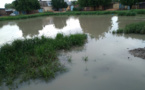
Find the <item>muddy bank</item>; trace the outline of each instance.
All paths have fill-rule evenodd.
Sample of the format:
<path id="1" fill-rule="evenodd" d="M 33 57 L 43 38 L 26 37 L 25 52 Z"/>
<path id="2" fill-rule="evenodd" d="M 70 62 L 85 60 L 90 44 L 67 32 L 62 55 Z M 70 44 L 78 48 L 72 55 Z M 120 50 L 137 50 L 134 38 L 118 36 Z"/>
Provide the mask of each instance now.
<path id="1" fill-rule="evenodd" d="M 137 48 L 139 49 L 130 50 L 129 52 L 136 57 L 141 57 L 139 58 L 145 59 L 145 48 Z"/>

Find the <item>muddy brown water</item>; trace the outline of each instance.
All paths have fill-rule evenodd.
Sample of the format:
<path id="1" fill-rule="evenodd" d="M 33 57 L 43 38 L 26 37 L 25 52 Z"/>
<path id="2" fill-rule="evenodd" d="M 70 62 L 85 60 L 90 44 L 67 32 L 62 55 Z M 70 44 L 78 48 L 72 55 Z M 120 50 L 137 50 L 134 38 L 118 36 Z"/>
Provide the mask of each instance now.
<path id="1" fill-rule="evenodd" d="M 74 48 L 70 51 L 62 51 L 58 57 L 63 65 L 65 65 L 68 71 L 64 73 L 59 75 L 54 79 L 48 82 L 40 80 L 33 80 L 29 82 L 26 82 L 18 86 L 17 90 L 145 90 L 145 60 L 132 56 L 128 51 L 132 49 L 139 48 L 143 48 L 145 45 L 145 35 L 135 35 L 131 34 L 127 35 L 114 35 L 110 32 L 119 28 L 123 28 L 127 24 L 136 22 L 145 21 L 144 16 L 126 17 L 122 17 L 107 15 L 103 15 L 101 16 L 72 16 L 68 17 L 66 16 L 44 17 L 23 20 L 11 21 L 6 21 L 0 22 L 0 46 L 6 43 L 11 43 L 13 40 L 18 39 L 31 38 L 37 36 L 41 36 L 43 35 L 54 38 L 57 33 L 62 33 L 66 35 L 78 33 L 88 33 L 88 42 L 82 47 L 78 47 Z M 0 86 L 0 90 L 10 90 L 4 85 Z M 71 56 L 72 61 L 68 63 L 67 56 Z M 88 61 L 85 62 L 82 58 L 84 57 L 88 57 Z"/>

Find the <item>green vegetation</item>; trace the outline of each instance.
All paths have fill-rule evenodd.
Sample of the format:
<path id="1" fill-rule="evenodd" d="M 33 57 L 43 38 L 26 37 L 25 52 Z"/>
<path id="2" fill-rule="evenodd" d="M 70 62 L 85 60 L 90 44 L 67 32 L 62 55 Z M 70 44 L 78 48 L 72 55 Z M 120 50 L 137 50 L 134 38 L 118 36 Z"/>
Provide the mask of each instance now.
<path id="1" fill-rule="evenodd" d="M 78 0 L 80 6 L 83 7 L 94 7 L 94 11 L 96 8 L 97 7 L 101 5 L 104 7 L 105 10 L 105 6 L 109 5 L 110 3 L 111 5 L 112 0 Z"/>
<path id="2" fill-rule="evenodd" d="M 65 0 L 52 0 L 51 3 L 52 3 L 52 7 L 58 11 L 60 8 L 67 8 L 67 6 L 68 6 L 66 2 L 63 1 Z"/>
<path id="3" fill-rule="evenodd" d="M 145 14 L 145 10 L 128 10 L 130 11 L 126 10 L 122 10 L 124 11 L 76 11 L 70 12 L 72 11 L 64 12 L 57 13 L 49 12 L 41 13 L 29 15 L 24 15 L 12 16 L 0 17 L 0 21 L 9 20 L 13 20 L 24 19 L 37 17 L 44 16 L 51 16 L 58 15 L 56 16 L 63 15 L 110 15 L 108 14 L 112 15 L 117 14 L 120 16 L 134 16 L 138 14 Z"/>
<path id="4" fill-rule="evenodd" d="M 86 63 L 88 61 L 88 57 L 86 56 L 82 58 Z"/>
<path id="5" fill-rule="evenodd" d="M 5 6 L 6 9 L 13 9 L 14 7 L 14 5 L 10 3 L 11 4 L 6 3 Z"/>
<path id="6" fill-rule="evenodd" d="M 68 58 L 68 62 L 71 63 L 72 61 L 72 57 L 70 56 L 66 57 Z"/>
<path id="7" fill-rule="evenodd" d="M 139 34 L 145 34 L 145 22 L 141 22 L 139 23 L 135 23 L 127 25 L 126 26 L 124 29 L 119 29 L 116 31 L 111 32 L 113 33 L 124 33 L 128 34 L 132 33 Z"/>
<path id="8" fill-rule="evenodd" d="M 140 2 L 143 2 L 145 0 L 120 0 L 120 3 L 124 5 L 130 6 L 130 9 L 132 9 L 132 6 L 135 5 Z"/>
<path id="9" fill-rule="evenodd" d="M 137 13 L 133 12 L 129 11 L 131 12 L 120 12 L 119 11 L 118 16 L 136 16 L 136 14 Z"/>
<path id="10" fill-rule="evenodd" d="M 12 3 L 14 7 L 16 10 L 21 12 L 24 11 L 28 12 L 34 10 L 40 9 L 40 5 L 38 0 L 14 0 L 16 1 L 12 1 L 14 2 Z"/>
<path id="11" fill-rule="evenodd" d="M 20 80 L 21 82 L 26 81 L 30 79 L 34 79 L 39 78 L 46 80 L 48 80 L 52 78 L 55 78 L 56 72 L 64 71 L 65 70 L 58 60 L 57 55 L 57 51 L 60 50 L 69 50 L 71 47 L 76 46 L 81 46 L 85 43 L 87 36 L 86 34 L 79 34 L 67 36 L 65 36 L 62 34 L 58 34 L 55 39 L 49 38 L 47 38 L 43 36 L 40 38 L 36 37 L 32 39 L 19 40 L 15 40 L 10 46 L 10 44 L 6 44 L 0 48 L 0 82 L 6 82 L 7 85 L 9 85 L 13 83 L 15 79 L 19 78 L 22 80 Z"/>

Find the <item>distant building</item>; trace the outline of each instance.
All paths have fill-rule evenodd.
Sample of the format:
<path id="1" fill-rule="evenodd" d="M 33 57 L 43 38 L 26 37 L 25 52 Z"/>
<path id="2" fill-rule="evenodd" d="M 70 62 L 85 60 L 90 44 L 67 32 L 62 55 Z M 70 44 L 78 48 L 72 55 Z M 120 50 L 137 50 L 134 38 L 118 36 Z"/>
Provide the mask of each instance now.
<path id="1" fill-rule="evenodd" d="M 141 9 L 145 9 L 145 2 L 140 2 L 139 5 L 140 10 Z"/>
<path id="2" fill-rule="evenodd" d="M 39 8 L 39 12 L 42 12 L 53 11 L 52 7 L 51 0 L 38 0 L 40 4 L 41 8 L 40 10 Z M 71 2 L 68 0 L 63 0 L 69 5 L 71 5 Z"/>
<path id="3" fill-rule="evenodd" d="M 6 12 L 4 8 L 0 8 L 0 16 L 2 16 L 6 15 Z"/>
<path id="4" fill-rule="evenodd" d="M 51 0 L 38 0 L 40 4 L 41 10 L 40 8 L 39 12 L 43 12 L 52 11 L 52 9 Z"/>

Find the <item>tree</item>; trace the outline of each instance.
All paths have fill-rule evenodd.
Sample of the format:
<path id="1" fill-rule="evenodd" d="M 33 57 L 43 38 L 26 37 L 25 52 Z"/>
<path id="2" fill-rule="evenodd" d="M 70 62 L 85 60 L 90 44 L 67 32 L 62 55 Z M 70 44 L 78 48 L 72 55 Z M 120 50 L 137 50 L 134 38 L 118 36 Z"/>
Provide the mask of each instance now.
<path id="1" fill-rule="evenodd" d="M 14 7 L 14 5 L 12 3 L 8 4 L 6 2 L 5 7 L 7 9 L 13 9 Z"/>
<path id="2" fill-rule="evenodd" d="M 130 6 L 130 10 L 131 9 L 133 8 L 131 7 L 139 2 L 143 0 L 120 0 L 121 4 L 125 5 Z"/>
<path id="3" fill-rule="evenodd" d="M 96 7 L 100 5 L 105 6 L 111 3 L 113 1 L 111 0 L 78 0 L 80 6 L 85 7 L 94 7 L 94 11 L 96 8 Z"/>
<path id="4" fill-rule="evenodd" d="M 89 4 L 89 0 L 78 0 L 79 5 L 82 7 L 86 7 L 91 6 Z"/>
<path id="5" fill-rule="evenodd" d="M 28 12 L 34 10 L 36 10 L 40 8 L 40 4 L 39 4 L 38 0 L 16 0 L 12 2 L 14 3 L 13 4 L 16 10 L 21 12 L 24 11 Z"/>
<path id="6" fill-rule="evenodd" d="M 66 2 L 63 1 L 65 0 L 53 0 L 51 1 L 52 3 L 52 7 L 58 11 L 60 8 L 67 8 L 67 6 L 68 6 Z"/>
<path id="7" fill-rule="evenodd" d="M 104 8 L 105 10 L 106 8 L 106 6 L 110 4 L 111 4 L 112 0 L 98 0 L 100 6 L 101 4 Z"/>

